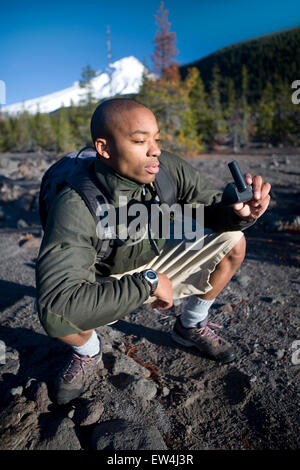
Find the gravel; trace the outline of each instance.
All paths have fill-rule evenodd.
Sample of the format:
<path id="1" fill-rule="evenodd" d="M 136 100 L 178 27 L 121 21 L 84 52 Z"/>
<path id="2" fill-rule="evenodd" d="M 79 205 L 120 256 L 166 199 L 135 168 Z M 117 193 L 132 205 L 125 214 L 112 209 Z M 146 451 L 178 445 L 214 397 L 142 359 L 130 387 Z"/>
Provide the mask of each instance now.
<path id="1" fill-rule="evenodd" d="M 232 179 L 226 163 L 238 159 L 243 173 L 261 174 L 272 186 L 272 205 L 256 224 L 246 231 L 247 251 L 244 263 L 211 307 L 210 320 L 223 325 L 222 335 L 233 343 L 237 351 L 237 358 L 233 363 L 222 365 L 201 357 L 195 349 L 182 347 L 172 341 L 169 334 L 176 317 L 184 307 L 184 303 L 178 303 L 168 311 L 152 311 L 150 306 L 140 308 L 114 324 L 96 329 L 103 342 L 103 368 L 93 376 L 83 395 L 69 404 L 60 407 L 53 402 L 52 389 L 57 373 L 66 362 L 69 352 L 67 346 L 45 335 L 34 309 L 35 287 L 35 263 L 42 236 L 36 205 L 40 177 L 54 157 L 37 154 L 0 155 L 0 252 L 1 256 L 0 305 L 0 449 L 117 449 L 165 449 L 174 450 L 221 449 L 225 450 L 298 449 L 300 444 L 299 414 L 300 336 L 300 312 L 299 267 L 300 263 L 299 228 L 300 206 L 299 152 L 279 153 L 270 148 L 270 152 L 235 155 L 212 155 L 188 160 L 209 177 L 215 186 L 221 189 Z"/>

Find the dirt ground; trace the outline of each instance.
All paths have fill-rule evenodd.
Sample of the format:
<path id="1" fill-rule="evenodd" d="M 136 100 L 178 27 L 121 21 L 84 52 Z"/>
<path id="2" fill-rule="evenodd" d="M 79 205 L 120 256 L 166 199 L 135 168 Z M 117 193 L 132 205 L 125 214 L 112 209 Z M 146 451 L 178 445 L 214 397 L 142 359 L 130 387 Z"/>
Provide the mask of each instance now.
<path id="1" fill-rule="evenodd" d="M 246 259 L 232 280 L 217 298 L 211 309 L 210 320 L 223 326 L 222 334 L 234 344 L 237 352 L 237 359 L 226 366 L 204 358 L 195 350 L 182 347 L 172 341 L 169 332 L 183 305 L 174 306 L 168 311 L 154 311 L 149 307 L 141 307 L 115 324 L 97 329 L 104 345 L 103 362 L 108 374 L 94 382 L 84 396 L 90 399 L 100 398 L 105 408 L 100 421 L 105 421 L 132 414 L 145 424 L 150 421 L 158 427 L 168 449 L 179 450 L 220 449 L 225 450 L 298 449 L 300 442 L 299 414 L 300 342 L 300 243 L 300 152 L 294 149 L 275 152 L 272 148 L 242 155 L 221 154 L 209 155 L 187 160 L 194 166 L 206 174 L 217 188 L 222 188 L 232 179 L 226 163 L 236 158 L 244 173 L 259 174 L 272 185 L 270 208 L 256 224 L 245 232 L 247 243 Z M 33 307 L 35 292 L 35 263 L 41 238 L 41 229 L 38 218 L 36 197 L 41 174 L 50 162 L 50 157 L 38 154 L 31 155 L 32 166 L 29 172 L 18 165 L 28 159 L 27 155 L 1 154 L 0 159 L 0 189 L 1 193 L 0 218 L 0 339 L 10 353 L 18 356 L 16 370 L 0 362 L 0 395 L 2 412 L 8 406 L 12 398 L 7 391 L 21 387 L 25 390 L 29 378 L 45 382 L 51 390 L 51 383 L 66 354 L 66 347 L 47 337 L 40 325 Z M 128 355 L 149 370 L 157 389 L 156 396 L 147 402 L 127 394 L 122 389 L 120 377 L 113 373 L 113 358 Z M 68 416 L 72 405 L 59 408 L 52 403 L 43 418 Z M 91 428 L 80 435 L 80 448 L 89 449 Z M 37 441 L 28 438 L 19 448 L 34 448 Z M 17 184 L 19 189 L 14 196 L 13 189 Z M 43 420 L 39 418 L 39 427 L 43 428 Z M 6 161 L 13 162 L 9 169 Z"/>

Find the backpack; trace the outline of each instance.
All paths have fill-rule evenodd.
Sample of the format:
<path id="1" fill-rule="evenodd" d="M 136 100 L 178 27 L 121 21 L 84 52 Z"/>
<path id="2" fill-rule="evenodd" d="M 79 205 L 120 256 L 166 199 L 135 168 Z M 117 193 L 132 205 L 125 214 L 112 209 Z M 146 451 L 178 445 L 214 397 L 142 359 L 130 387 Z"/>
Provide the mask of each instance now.
<path id="1" fill-rule="evenodd" d="M 99 186 L 92 167 L 96 157 L 96 151 L 91 152 L 86 150 L 93 147 L 88 146 L 83 148 L 78 152 L 73 152 L 66 155 L 52 165 L 45 173 L 42 179 L 39 197 L 39 211 L 41 223 L 44 230 L 45 230 L 48 214 L 54 199 L 59 192 L 68 185 L 73 189 L 81 196 L 92 215 L 96 224 L 101 221 L 97 211 L 99 204 L 106 204 L 108 201 L 104 193 Z M 167 167 L 160 162 L 160 169 L 154 181 L 154 186 L 159 199 L 161 203 L 165 203 L 170 206 L 177 202 L 177 187 Z M 115 242 L 118 243 L 118 239 L 102 239 L 98 238 L 98 243 L 96 248 L 97 254 L 97 262 L 102 261 L 109 257 Z M 155 242 L 150 238 L 150 243 Z M 156 245 L 154 244 L 154 250 Z M 157 252 L 157 246 L 155 251 Z"/>

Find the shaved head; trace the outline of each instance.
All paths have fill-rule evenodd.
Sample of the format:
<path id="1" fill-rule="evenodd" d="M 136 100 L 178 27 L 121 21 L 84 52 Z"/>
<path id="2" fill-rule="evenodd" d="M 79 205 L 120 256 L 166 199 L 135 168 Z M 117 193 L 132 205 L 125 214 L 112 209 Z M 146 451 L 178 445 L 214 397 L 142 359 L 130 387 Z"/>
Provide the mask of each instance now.
<path id="1" fill-rule="evenodd" d="M 92 140 L 94 144 L 97 139 L 99 138 L 112 139 L 114 134 L 114 129 L 119 125 L 121 116 L 131 111 L 138 109 L 148 109 L 147 107 L 136 101 L 132 99 L 116 98 L 105 101 L 98 106 L 94 112 L 91 119 L 91 123 L 90 127 Z"/>
<path id="2" fill-rule="evenodd" d="M 159 170 L 158 165 L 159 165 L 158 158 L 161 152 L 158 145 L 159 141 L 159 128 L 155 117 L 151 110 L 137 101 L 130 99 L 123 99 L 122 98 L 108 100 L 100 104 L 96 109 L 91 120 L 91 133 L 94 145 L 97 152 L 97 159 L 116 172 L 124 177 L 128 178 L 139 183 L 148 183 L 154 181 L 155 177 Z"/>

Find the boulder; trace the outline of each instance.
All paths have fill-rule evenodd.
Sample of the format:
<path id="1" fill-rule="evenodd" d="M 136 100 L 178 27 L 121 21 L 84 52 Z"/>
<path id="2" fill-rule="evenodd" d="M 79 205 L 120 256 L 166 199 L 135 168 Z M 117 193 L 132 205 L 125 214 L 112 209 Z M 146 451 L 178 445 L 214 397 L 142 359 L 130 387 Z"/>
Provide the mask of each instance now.
<path id="1" fill-rule="evenodd" d="M 20 450 L 25 449 L 37 430 L 38 424 L 38 419 L 35 410 L 35 403 L 31 401 L 27 401 L 25 397 L 23 396 L 15 399 L 0 413 L 0 450 Z"/>
<path id="2" fill-rule="evenodd" d="M 167 450 L 167 447 L 158 429 L 154 426 L 150 426 L 144 427 L 136 423 L 131 422 L 119 419 L 108 421 L 102 423 L 96 426 L 92 435 L 92 448 L 95 450 Z"/>
<path id="3" fill-rule="evenodd" d="M 73 420 L 77 425 L 82 426 L 87 426 L 96 423 L 100 418 L 104 411 L 104 407 L 101 401 L 96 399 L 92 401 L 87 399 L 79 399 L 74 413 Z"/>
<path id="4" fill-rule="evenodd" d="M 37 450 L 81 450 L 81 445 L 78 438 L 74 428 L 74 424 L 72 420 L 68 418 L 64 418 L 57 427 L 55 431 L 53 431 L 53 423 L 48 432 L 52 434 L 51 435 L 38 442 L 34 449 Z"/>

